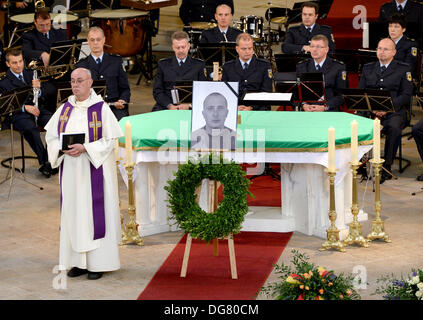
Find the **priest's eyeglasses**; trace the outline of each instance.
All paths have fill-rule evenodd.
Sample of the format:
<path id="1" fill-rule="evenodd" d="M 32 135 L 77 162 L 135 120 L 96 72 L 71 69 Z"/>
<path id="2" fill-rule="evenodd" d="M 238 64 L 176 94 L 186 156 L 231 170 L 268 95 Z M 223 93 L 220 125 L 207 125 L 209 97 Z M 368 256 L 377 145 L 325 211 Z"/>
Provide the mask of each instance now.
<path id="1" fill-rule="evenodd" d="M 74 84 L 72 85 L 76 84 L 80 85 L 81 84 L 85 81 L 89 79 L 90 78 L 85 78 L 87 79 L 71 79 L 71 84 Z"/>

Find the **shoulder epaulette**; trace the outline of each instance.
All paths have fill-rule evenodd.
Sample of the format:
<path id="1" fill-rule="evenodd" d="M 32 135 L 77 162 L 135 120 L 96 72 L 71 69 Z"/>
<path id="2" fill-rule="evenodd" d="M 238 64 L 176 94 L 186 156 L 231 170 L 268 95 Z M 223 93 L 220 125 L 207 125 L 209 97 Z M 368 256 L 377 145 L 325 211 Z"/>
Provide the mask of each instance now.
<path id="1" fill-rule="evenodd" d="M 332 59 L 334 63 L 335 62 L 343 65 L 346 64 L 342 61 L 336 59 Z"/>

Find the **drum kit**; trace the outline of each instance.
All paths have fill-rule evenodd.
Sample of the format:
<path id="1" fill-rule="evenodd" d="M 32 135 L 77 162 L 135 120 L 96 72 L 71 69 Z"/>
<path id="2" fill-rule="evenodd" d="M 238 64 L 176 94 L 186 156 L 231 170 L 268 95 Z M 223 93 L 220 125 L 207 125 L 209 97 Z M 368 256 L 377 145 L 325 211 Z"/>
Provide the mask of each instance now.
<path id="1" fill-rule="evenodd" d="M 261 5 L 253 6 L 253 8 L 261 8 L 266 9 L 265 18 L 263 16 L 251 15 L 241 16 L 239 19 L 232 22 L 232 27 L 240 30 L 251 35 L 255 42 L 255 49 L 258 56 L 263 57 L 271 61 L 273 52 L 271 46 L 280 44 L 283 40 L 285 35 L 285 30 L 288 28 L 286 24 L 288 20 L 287 14 L 289 10 L 284 7 L 273 5 L 270 0 L 265 2 L 267 3 Z M 211 28 L 218 26 L 216 23 L 208 22 L 192 22 L 189 27 L 185 27 L 185 31 L 190 35 L 191 53 L 195 55 L 199 44 L 202 31 Z M 272 27 L 272 24 L 276 24 L 277 28 Z"/>

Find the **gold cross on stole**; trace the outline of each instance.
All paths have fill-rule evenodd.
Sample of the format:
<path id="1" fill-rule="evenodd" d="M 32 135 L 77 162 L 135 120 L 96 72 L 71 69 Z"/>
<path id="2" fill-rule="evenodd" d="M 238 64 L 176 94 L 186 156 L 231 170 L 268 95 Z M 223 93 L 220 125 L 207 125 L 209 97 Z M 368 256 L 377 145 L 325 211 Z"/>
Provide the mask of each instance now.
<path id="1" fill-rule="evenodd" d="M 68 121 L 69 117 L 68 118 L 68 113 L 70 109 L 70 107 L 67 107 L 65 110 L 64 114 L 60 117 L 60 132 L 63 132 L 63 128 L 64 124 Z"/>
<path id="2" fill-rule="evenodd" d="M 101 121 L 97 121 L 97 112 L 94 111 L 92 114 L 93 119 L 92 122 L 89 122 L 89 127 L 94 129 L 94 141 L 98 140 L 98 127 L 99 129 L 102 125 Z"/>

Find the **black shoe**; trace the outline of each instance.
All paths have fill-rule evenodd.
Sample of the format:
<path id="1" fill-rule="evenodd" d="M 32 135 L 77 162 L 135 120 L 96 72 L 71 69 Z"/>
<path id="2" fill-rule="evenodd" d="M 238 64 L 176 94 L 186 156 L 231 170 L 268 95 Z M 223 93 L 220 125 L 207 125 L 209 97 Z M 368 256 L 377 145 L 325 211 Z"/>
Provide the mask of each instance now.
<path id="1" fill-rule="evenodd" d="M 423 174 L 419 174 L 421 175 L 417 176 L 416 180 L 419 181 L 423 181 Z"/>
<path id="2" fill-rule="evenodd" d="M 39 169 L 40 172 L 47 178 L 49 178 L 51 175 L 51 169 L 52 171 L 50 163 L 46 162 L 48 163 L 44 163 Z"/>
<path id="3" fill-rule="evenodd" d="M 73 267 L 69 272 L 68 270 L 67 276 L 70 277 L 77 277 L 85 274 L 89 272 L 88 271 L 87 269 L 81 269 L 77 267 Z"/>
<path id="4" fill-rule="evenodd" d="M 54 175 L 58 173 L 59 172 L 59 168 L 52 168 L 51 171 L 51 175 Z"/>
<path id="5" fill-rule="evenodd" d="M 92 272 L 88 271 L 88 276 L 86 277 L 90 280 L 96 280 L 101 278 L 103 274 L 103 272 Z"/>

